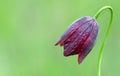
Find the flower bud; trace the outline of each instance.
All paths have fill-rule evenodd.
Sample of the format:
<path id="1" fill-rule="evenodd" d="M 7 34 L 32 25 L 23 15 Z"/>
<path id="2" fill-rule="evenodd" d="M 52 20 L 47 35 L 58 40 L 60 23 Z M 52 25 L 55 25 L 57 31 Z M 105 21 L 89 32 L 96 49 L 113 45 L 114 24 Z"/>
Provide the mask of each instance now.
<path id="1" fill-rule="evenodd" d="M 60 39 L 55 45 L 65 46 L 64 47 L 64 56 L 78 55 L 78 63 L 80 64 L 83 60 L 88 54 L 92 49 L 95 43 L 98 33 L 99 28 L 98 25 L 97 21 L 91 17 L 86 16 L 86 17 L 81 18 L 72 23 L 71 25 L 63 35 Z"/>

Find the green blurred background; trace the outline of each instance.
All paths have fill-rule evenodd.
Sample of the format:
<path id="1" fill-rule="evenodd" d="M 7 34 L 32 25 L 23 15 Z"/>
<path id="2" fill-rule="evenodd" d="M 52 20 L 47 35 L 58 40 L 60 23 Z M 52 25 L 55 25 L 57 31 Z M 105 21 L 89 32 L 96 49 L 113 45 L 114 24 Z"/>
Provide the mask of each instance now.
<path id="1" fill-rule="evenodd" d="M 63 48 L 54 46 L 55 43 L 60 37 L 71 23 L 78 18 L 85 16 L 92 16 L 102 7 L 106 5 L 110 5 L 113 7 L 114 11 L 114 18 L 113 25 L 110 32 L 109 36 L 108 41 L 104 50 L 103 58 L 102 63 L 102 76 L 120 76 L 120 50 L 119 52 L 120 46 L 120 25 L 119 27 L 120 21 L 120 1 L 118 0 L 0 0 L 0 76 L 97 76 L 97 61 L 99 50 L 105 34 L 107 25 L 109 22 L 110 15 L 108 10 L 104 11 L 100 16 L 98 20 L 100 27 L 100 31 L 99 36 L 97 42 L 95 46 L 88 56 L 85 59 L 82 64 L 78 65 L 77 60 L 77 56 L 65 57 L 63 55 Z"/>

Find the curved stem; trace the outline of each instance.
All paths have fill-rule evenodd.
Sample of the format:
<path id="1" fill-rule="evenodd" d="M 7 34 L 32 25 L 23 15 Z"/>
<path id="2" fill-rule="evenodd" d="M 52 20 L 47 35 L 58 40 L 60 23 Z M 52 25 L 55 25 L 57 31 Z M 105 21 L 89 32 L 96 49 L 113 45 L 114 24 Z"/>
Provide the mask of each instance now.
<path id="1" fill-rule="evenodd" d="M 105 46 L 108 36 L 112 23 L 113 19 L 113 10 L 111 6 L 105 6 L 99 10 L 95 15 L 94 18 L 97 19 L 101 13 L 102 12 L 107 9 L 109 9 L 111 14 L 111 16 L 109 24 L 106 32 L 105 37 L 101 46 L 98 58 L 98 76 L 101 76 L 101 64 L 103 52 L 103 50 Z"/>

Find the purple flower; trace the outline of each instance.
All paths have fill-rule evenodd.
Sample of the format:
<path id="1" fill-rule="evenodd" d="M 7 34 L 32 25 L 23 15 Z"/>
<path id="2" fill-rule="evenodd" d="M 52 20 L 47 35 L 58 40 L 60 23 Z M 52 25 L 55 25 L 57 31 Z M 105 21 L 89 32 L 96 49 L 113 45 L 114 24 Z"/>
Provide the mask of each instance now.
<path id="1" fill-rule="evenodd" d="M 80 64 L 83 60 L 88 54 L 90 52 L 94 45 L 97 37 L 99 28 L 98 25 L 97 21 L 91 17 L 86 16 L 86 17 L 81 18 L 72 23 L 71 25 L 63 35 L 59 41 L 54 45 L 57 45 L 64 46 L 64 56 L 78 55 L 78 63 Z"/>

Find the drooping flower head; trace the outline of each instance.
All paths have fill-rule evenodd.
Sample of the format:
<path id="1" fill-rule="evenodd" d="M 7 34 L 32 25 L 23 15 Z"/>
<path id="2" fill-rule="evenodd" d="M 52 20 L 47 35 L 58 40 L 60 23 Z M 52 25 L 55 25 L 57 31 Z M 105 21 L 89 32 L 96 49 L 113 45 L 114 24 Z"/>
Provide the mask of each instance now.
<path id="1" fill-rule="evenodd" d="M 71 24 L 70 26 L 60 39 L 55 45 L 65 46 L 64 47 L 64 56 L 78 55 L 78 63 L 80 64 L 83 60 L 88 54 L 92 49 L 95 43 L 98 33 L 99 28 L 98 25 L 97 21 L 91 17 L 85 16 L 87 17 L 85 17 L 78 19 Z"/>

